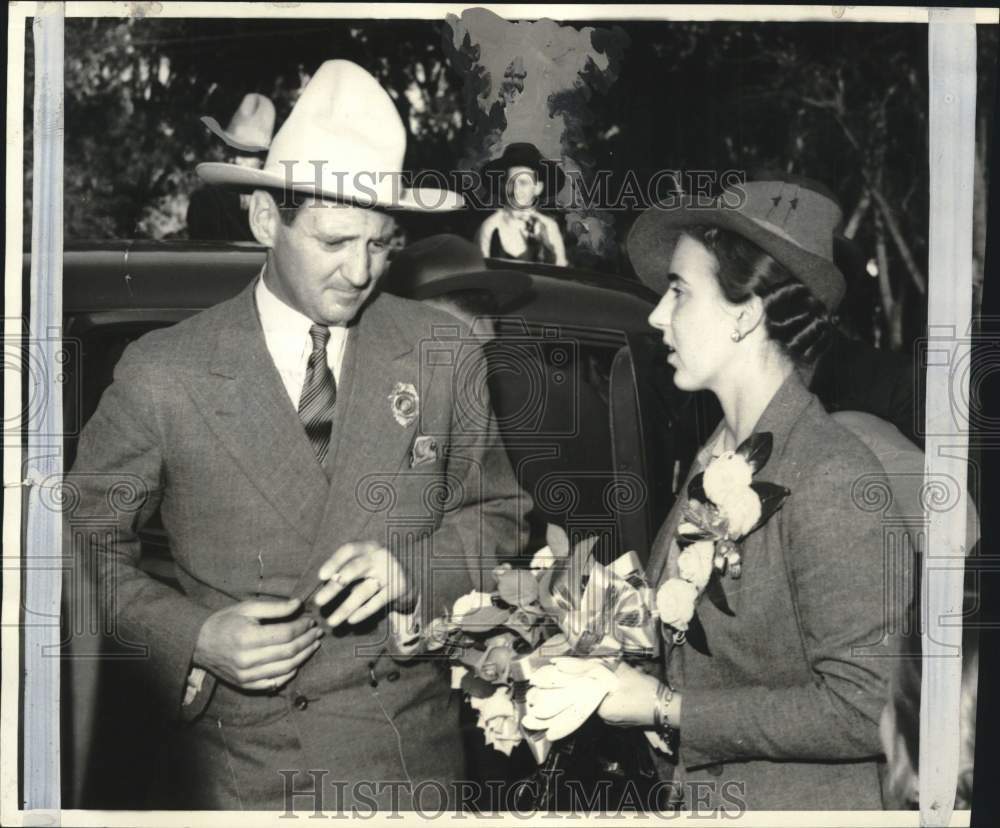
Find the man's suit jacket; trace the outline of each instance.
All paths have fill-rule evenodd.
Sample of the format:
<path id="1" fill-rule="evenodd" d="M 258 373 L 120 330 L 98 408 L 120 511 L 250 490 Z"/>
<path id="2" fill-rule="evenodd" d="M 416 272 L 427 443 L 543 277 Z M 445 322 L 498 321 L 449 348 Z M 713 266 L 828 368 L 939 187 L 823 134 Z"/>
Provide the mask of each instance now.
<path id="1" fill-rule="evenodd" d="M 886 681 L 892 667 L 895 642 L 887 633 L 902 614 L 910 584 L 909 563 L 884 538 L 892 507 L 885 476 L 877 459 L 859 440 L 832 420 L 794 372 L 774 396 L 754 431 L 774 434 L 771 459 L 755 478 L 786 486 L 792 491 L 781 510 L 742 543 L 742 578 L 722 578 L 732 617 L 703 596 L 696 609 L 711 655 L 696 651 L 691 641 L 666 653 L 670 680 L 683 692 L 678 781 L 685 781 L 689 807 L 699 795 L 709 797 L 714 806 L 742 801 L 751 809 L 881 809 L 878 722 L 887 697 Z M 676 575 L 676 544 L 672 544 L 684 498 L 680 498 L 655 540 L 648 570 L 654 584 Z M 694 465 L 691 476 L 709 459 L 703 451 Z M 672 769 L 657 755 L 664 776 Z"/>
<path id="2" fill-rule="evenodd" d="M 149 698 L 166 716 L 177 718 L 199 629 L 212 612 L 257 595 L 300 596 L 316 583 L 319 566 L 345 542 L 374 539 L 395 551 L 420 591 L 424 623 L 450 606 L 459 595 L 484 585 L 497 556 L 516 554 L 524 540 L 524 514 L 531 506 L 516 484 L 491 411 L 479 349 L 468 344 L 455 318 L 407 300 L 379 294 L 364 309 L 348 336 L 327 462 L 330 480 L 319 465 L 266 347 L 250 286 L 236 297 L 165 330 L 145 335 L 126 350 L 94 416 L 83 431 L 71 480 L 79 499 L 74 510 L 76 529 L 103 518 L 112 528 L 84 545 L 98 559 L 120 638 L 148 647 Z M 456 779 L 462 766 L 456 706 L 448 706 L 448 679 L 426 659 L 400 664 L 379 653 L 389 641 L 385 617 L 334 630 L 291 682 L 276 694 L 248 693 L 213 679 L 195 702 L 196 720 L 177 730 L 189 794 L 176 797 L 171 807 L 283 808 L 279 770 L 322 771 L 327 781 Z M 170 540 L 180 592 L 151 578 L 138 567 L 138 530 L 158 506 Z M 417 390 L 419 411 L 413 423 L 398 423 L 389 400 L 398 382 Z M 410 466 L 417 436 L 436 440 L 436 458 Z M 311 787 L 313 778 L 300 775 L 295 788 Z M 378 687 L 371 686 L 371 661 Z"/>

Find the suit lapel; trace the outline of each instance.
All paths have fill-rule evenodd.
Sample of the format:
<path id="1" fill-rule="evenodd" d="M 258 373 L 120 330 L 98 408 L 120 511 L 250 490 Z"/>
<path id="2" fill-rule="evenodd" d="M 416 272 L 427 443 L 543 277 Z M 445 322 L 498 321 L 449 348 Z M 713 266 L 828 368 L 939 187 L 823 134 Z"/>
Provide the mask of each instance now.
<path id="1" fill-rule="evenodd" d="M 761 479 L 782 483 L 767 474 L 780 465 L 789 433 L 808 405 L 814 398 L 801 381 L 797 373 L 792 372 L 775 393 L 753 429 L 754 433 L 771 432 L 774 440 L 772 455 L 762 474 Z M 668 569 L 673 537 L 679 524 L 682 505 L 685 501 L 687 484 L 703 468 L 708 459 L 708 447 L 713 446 L 724 426 L 724 421 L 713 433 L 697 456 L 673 507 L 656 539 L 647 570 L 648 582 L 657 585 Z"/>
<path id="2" fill-rule="evenodd" d="M 310 542 L 314 539 L 327 498 L 328 482 L 315 456 L 267 348 L 257 315 L 253 295 L 255 281 L 232 301 L 228 318 L 221 319 L 215 348 L 205 375 L 195 378 L 192 389 L 204 416 L 218 439 L 264 496 L 286 520 L 294 531 Z"/>
<path id="3" fill-rule="evenodd" d="M 687 486 L 691 479 L 702 470 L 706 449 L 704 446 L 697 454 L 679 491 L 675 501 L 662 527 L 655 540 L 647 569 L 647 578 L 650 584 L 657 585 L 667 569 L 676 530 L 680 522 L 683 505 L 687 500 Z M 724 424 L 720 424 L 706 442 L 706 447 L 714 444 Z"/>
<path id="4" fill-rule="evenodd" d="M 390 397 L 396 383 L 410 383 L 417 389 L 422 406 L 429 376 L 422 376 L 418 353 L 398 325 L 386 303 L 376 298 L 366 309 L 350 332 L 342 371 L 330 450 L 327 461 L 331 481 L 325 511 L 314 540 L 313 560 L 301 575 L 300 588 L 315 580 L 318 568 L 336 549 L 339 543 L 367 539 L 362 536 L 367 524 L 383 502 L 370 486 L 381 484 L 391 486 L 407 455 L 421 418 L 408 425 L 398 423 L 391 412 Z"/>

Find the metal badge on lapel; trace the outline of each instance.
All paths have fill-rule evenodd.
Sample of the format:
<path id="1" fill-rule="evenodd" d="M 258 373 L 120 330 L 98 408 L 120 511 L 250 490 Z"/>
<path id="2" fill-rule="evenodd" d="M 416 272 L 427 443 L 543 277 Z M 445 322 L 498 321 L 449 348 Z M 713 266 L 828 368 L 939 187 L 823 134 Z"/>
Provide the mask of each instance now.
<path id="1" fill-rule="evenodd" d="M 411 453 L 410 466 L 411 468 L 428 463 L 432 463 L 438 459 L 438 444 L 435 438 L 425 435 L 420 435 L 415 439 Z"/>
<path id="2" fill-rule="evenodd" d="M 392 413 L 398 424 L 404 427 L 409 427 L 419 417 L 419 398 L 414 384 L 397 382 L 394 387 L 392 393 L 388 396 Z"/>

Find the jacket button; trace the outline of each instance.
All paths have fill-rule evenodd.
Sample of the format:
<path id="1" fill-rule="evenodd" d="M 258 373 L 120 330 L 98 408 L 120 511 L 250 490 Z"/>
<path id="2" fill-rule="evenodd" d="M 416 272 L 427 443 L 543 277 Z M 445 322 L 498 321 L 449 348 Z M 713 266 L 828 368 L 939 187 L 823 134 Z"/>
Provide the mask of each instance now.
<path id="1" fill-rule="evenodd" d="M 307 698 L 303 695 L 299 694 L 294 698 L 293 703 L 298 710 L 303 711 L 307 709 L 309 703 Z"/>
<path id="2" fill-rule="evenodd" d="M 393 682 L 397 681 L 400 677 L 399 671 L 393 670 L 386 677 L 389 682 Z"/>

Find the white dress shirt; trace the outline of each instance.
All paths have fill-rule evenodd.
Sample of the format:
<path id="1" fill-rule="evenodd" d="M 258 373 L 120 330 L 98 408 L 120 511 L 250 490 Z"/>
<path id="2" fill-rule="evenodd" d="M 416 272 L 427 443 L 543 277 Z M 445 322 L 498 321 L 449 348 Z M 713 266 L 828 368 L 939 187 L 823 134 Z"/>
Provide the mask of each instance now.
<path id="1" fill-rule="evenodd" d="M 309 359 L 313 346 L 309 331 L 314 323 L 309 318 L 280 300 L 266 285 L 263 278 L 259 277 L 255 292 L 255 300 L 267 347 L 293 405 L 297 411 L 305 379 Z M 327 363 L 333 374 L 335 382 L 339 384 L 348 330 L 345 326 L 329 326 L 330 338 L 327 344 Z"/>

